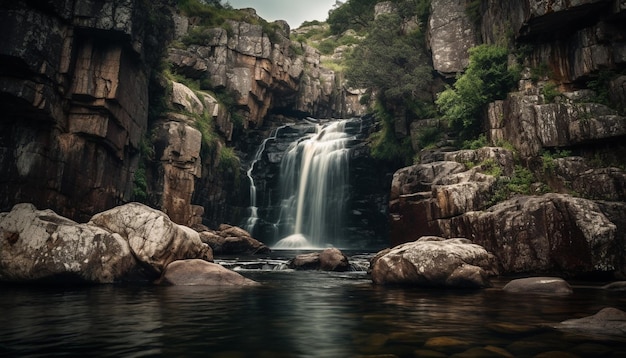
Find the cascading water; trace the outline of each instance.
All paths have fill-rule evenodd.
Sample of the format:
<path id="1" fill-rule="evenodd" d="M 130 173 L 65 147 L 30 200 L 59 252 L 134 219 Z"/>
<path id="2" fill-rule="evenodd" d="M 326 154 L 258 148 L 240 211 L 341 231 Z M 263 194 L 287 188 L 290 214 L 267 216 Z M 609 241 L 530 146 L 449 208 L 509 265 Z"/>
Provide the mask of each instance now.
<path id="1" fill-rule="evenodd" d="M 318 127 L 314 135 L 305 137 L 291 144 L 281 163 L 281 184 L 282 200 L 280 221 L 290 223 L 292 234 L 277 242 L 274 248 L 293 248 L 318 247 L 330 244 L 340 236 L 343 228 L 342 221 L 348 196 L 348 177 L 349 153 L 348 144 L 355 136 L 346 133 L 346 124 L 353 120 L 342 120 Z"/>
<path id="2" fill-rule="evenodd" d="M 251 187 L 248 214 L 241 220 L 241 226 L 246 229 L 257 239 L 274 248 L 285 249 L 319 248 L 332 245 L 343 249 L 380 248 L 386 245 L 388 195 L 391 175 L 389 171 L 378 162 L 371 159 L 367 140 L 374 121 L 372 117 L 365 116 L 346 120 L 326 121 L 309 120 L 286 125 L 272 132 L 268 138 L 261 142 L 252 159 L 247 173 Z"/>
<path id="3" fill-rule="evenodd" d="M 251 233 L 252 233 L 259 219 L 258 215 L 257 198 L 257 190 L 253 176 L 253 172 L 256 164 L 261 158 L 268 142 L 275 139 L 281 129 L 286 126 L 282 126 L 273 130 L 272 130 L 268 138 L 264 139 L 257 150 L 249 168 L 246 173 L 250 183 L 249 196 L 250 194 L 250 205 L 248 209 L 249 216 L 244 225 L 244 229 Z"/>

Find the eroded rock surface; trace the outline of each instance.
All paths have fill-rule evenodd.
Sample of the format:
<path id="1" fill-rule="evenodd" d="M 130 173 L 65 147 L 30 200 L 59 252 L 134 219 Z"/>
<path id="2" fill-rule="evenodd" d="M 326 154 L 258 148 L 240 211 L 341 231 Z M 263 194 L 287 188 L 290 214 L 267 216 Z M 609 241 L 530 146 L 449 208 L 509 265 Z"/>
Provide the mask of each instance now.
<path id="1" fill-rule="evenodd" d="M 394 284 L 435 287 L 474 288 L 491 287 L 489 277 L 498 273 L 497 262 L 493 255 L 483 248 L 466 239 L 445 239 L 438 237 L 423 237 L 418 240 L 400 245 L 378 255 L 371 261 L 371 272 L 372 280 L 377 284 Z"/>
<path id="2" fill-rule="evenodd" d="M 140 204 L 132 203 L 96 215 L 87 224 L 80 224 L 59 215 L 50 210 L 38 210 L 31 204 L 17 204 L 10 212 L 0 214 L 0 280 L 13 282 L 46 281 L 53 283 L 75 282 L 80 283 L 109 283 L 127 280 L 153 280 L 160 275 L 164 267 L 173 261 L 187 258 L 212 259 L 210 248 L 201 242 L 196 232 L 188 228 L 175 224 L 163 213 Z"/>
<path id="3" fill-rule="evenodd" d="M 250 233 L 245 230 L 235 226 L 231 226 L 223 223 L 217 230 L 205 230 L 200 232 L 199 234 L 202 241 L 210 246 L 215 254 L 222 255 L 245 254 L 263 254 L 271 252 L 270 248 L 261 242 L 251 237 Z"/>
<path id="4" fill-rule="evenodd" d="M 333 271 L 340 272 L 350 270 L 350 265 L 347 256 L 338 249 L 334 248 L 330 248 L 319 252 L 298 255 L 294 258 L 288 261 L 287 266 L 290 268 L 298 270 L 310 270 Z"/>

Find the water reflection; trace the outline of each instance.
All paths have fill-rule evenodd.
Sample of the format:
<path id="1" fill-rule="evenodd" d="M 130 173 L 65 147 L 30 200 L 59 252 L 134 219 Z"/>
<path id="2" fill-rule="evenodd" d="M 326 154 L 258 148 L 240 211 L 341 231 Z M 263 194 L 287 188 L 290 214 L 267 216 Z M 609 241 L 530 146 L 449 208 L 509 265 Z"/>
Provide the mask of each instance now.
<path id="1" fill-rule="evenodd" d="M 348 357 L 361 354 L 394 354 L 400 357 L 411 357 L 434 352 L 446 355 L 471 351 L 482 356 L 487 348 L 504 350 L 515 356 L 530 356 L 551 351 L 575 353 L 580 356 L 595 356 L 591 352 L 626 353 L 625 342 L 556 332 L 541 325 L 593 314 L 607 305 L 626 310 L 626 299 L 619 294 L 591 288 L 575 288 L 575 295 L 557 297 L 508 295 L 497 289 L 470 291 L 408 289 L 373 286 L 364 272 L 333 273 L 281 271 L 245 271 L 245 275 L 263 283 L 261 287 L 241 289 L 217 289 L 210 287 L 101 286 L 76 289 L 41 289 L 22 287 L 1 287 L 0 302 L 0 355 L 43 357 L 66 355 L 134 356 L 289 357 Z"/>

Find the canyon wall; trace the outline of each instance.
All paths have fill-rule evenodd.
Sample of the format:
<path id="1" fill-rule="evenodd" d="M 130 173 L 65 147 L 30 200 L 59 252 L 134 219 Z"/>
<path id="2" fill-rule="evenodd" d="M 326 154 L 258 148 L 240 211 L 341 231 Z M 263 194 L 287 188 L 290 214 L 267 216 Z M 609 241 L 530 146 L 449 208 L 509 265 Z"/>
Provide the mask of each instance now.
<path id="1" fill-rule="evenodd" d="M 453 152 L 439 151 L 423 151 L 421 163 L 396 171 L 392 185 L 390 207 L 390 221 L 392 244 L 413 241 L 423 235 L 468 238 L 492 251 L 498 257 L 504 273 L 547 272 L 565 274 L 611 273 L 621 277 L 626 273 L 626 259 L 623 254 L 626 243 L 626 170 L 624 139 L 626 135 L 624 77 L 626 45 L 626 7 L 623 1 L 526 1 L 504 2 L 487 0 L 480 2 L 480 20 L 471 21 L 467 12 L 461 11 L 464 1 L 434 0 L 432 4 L 430 44 L 435 68 L 447 77 L 462 72 L 468 61 L 467 40 L 506 46 L 519 56 L 510 58 L 511 64 L 523 68 L 518 90 L 510 93 L 506 99 L 491 103 L 483 118 L 485 138 L 495 147 Z M 443 5 L 456 7 L 458 11 L 443 11 Z M 520 192 L 516 195 L 504 194 L 506 190 Z M 518 189 L 520 185 L 529 185 L 524 191 Z"/>
<path id="2" fill-rule="evenodd" d="M 55 0 L 46 3 L 27 1 L 13 4 L 3 3 L 0 9 L 0 108 L 4 109 L 0 122 L 0 208 L 7 211 L 16 203 L 29 202 L 40 208 L 49 208 L 64 216 L 81 221 L 96 213 L 133 200 L 141 200 L 166 212 L 175 222 L 188 225 L 201 223 L 203 215 L 214 226 L 226 220 L 233 214 L 224 208 L 237 199 L 239 161 L 225 165 L 220 155 L 222 149 L 233 145 L 234 132 L 261 127 L 269 111 L 287 111 L 300 116 L 339 117 L 363 114 L 365 108 L 359 104 L 359 94 L 348 91 L 334 72 L 321 68 L 319 51 L 289 40 L 289 27 L 283 22 L 277 22 L 268 30 L 259 25 L 229 20 L 228 25 L 213 28 L 200 26 L 201 19 L 180 15 L 172 2 Z M 169 61 L 175 74 L 203 83 L 202 92 L 164 76 L 163 61 Z M 182 46 L 181 40 L 194 31 L 202 31 L 202 41 Z M 250 19 L 259 20 L 253 10 L 249 10 Z M 227 98 L 234 98 L 233 103 L 223 103 Z M 215 94 L 224 93 L 221 100 Z"/>
<path id="3" fill-rule="evenodd" d="M 0 183 L 0 207 L 7 209 L 17 202 L 30 202 L 41 208 L 52 208 L 62 215 L 82 219 L 131 199 L 134 172 L 137 166 L 139 144 L 147 127 L 149 99 L 148 90 L 150 60 L 158 56 L 152 27 L 145 15 L 160 7 L 159 3 L 148 6 L 136 1 L 81 1 L 59 0 L 47 2 L 4 2 L 0 11 L 0 104 L 3 114 L 0 120 L 0 165 L 2 172 Z"/>

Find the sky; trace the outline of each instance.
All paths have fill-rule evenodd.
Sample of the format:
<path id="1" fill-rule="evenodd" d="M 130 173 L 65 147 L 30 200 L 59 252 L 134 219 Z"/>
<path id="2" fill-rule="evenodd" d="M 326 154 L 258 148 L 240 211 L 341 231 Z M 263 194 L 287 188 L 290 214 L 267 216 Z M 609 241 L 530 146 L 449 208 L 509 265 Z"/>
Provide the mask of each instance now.
<path id="1" fill-rule="evenodd" d="M 283 20 L 287 21 L 292 29 L 299 27 L 304 21 L 310 21 L 314 20 L 325 21 L 328 16 L 328 11 L 335 5 L 336 0 L 228 0 L 227 2 L 234 8 L 254 8 L 259 16 L 270 22 L 277 20 Z"/>

